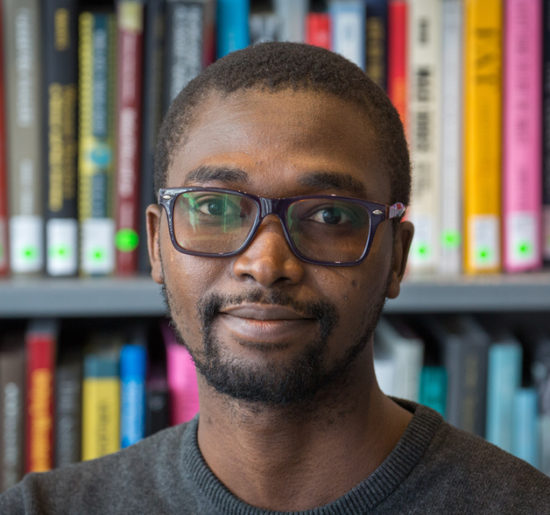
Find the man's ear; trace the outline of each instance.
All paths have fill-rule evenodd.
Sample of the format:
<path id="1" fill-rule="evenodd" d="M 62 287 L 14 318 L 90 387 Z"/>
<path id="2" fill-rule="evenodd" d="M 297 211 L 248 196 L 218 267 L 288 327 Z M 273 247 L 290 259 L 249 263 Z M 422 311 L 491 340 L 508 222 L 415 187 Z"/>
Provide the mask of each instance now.
<path id="1" fill-rule="evenodd" d="M 160 252 L 160 233 L 161 207 L 155 204 L 150 204 L 146 210 L 146 216 L 147 238 L 148 250 L 151 267 L 151 276 L 156 283 L 163 284 L 163 273 Z"/>
<path id="2" fill-rule="evenodd" d="M 408 221 L 403 221 L 395 225 L 395 232 L 393 240 L 393 253 L 391 274 L 386 295 L 389 298 L 396 298 L 400 292 L 400 285 L 406 270 L 407 261 L 410 247 L 414 233 L 414 227 L 412 223 Z"/>

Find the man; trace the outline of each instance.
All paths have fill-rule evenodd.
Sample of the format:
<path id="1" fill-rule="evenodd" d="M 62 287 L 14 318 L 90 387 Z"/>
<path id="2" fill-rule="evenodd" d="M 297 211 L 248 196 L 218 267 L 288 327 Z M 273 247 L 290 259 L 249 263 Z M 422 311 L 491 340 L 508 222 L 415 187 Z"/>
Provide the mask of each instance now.
<path id="1" fill-rule="evenodd" d="M 435 412 L 412 403 L 390 399 L 379 390 L 373 370 L 372 335 L 386 298 L 397 297 L 413 232 L 411 223 L 401 220 L 409 195 L 409 165 L 407 147 L 397 114 L 383 93 L 357 67 L 335 54 L 305 45 L 268 43 L 229 55 L 206 70 L 181 93 L 172 106 L 160 132 L 156 163 L 159 203 L 147 209 L 149 246 L 153 280 L 162 284 L 175 329 L 197 364 L 201 407 L 200 416 L 188 424 L 165 430 L 119 453 L 41 475 L 30 475 L 0 499 L 1 513 L 154 513 L 247 514 L 302 511 L 313 514 L 408 513 L 550 513 L 550 478 L 479 439 L 450 427 Z"/>

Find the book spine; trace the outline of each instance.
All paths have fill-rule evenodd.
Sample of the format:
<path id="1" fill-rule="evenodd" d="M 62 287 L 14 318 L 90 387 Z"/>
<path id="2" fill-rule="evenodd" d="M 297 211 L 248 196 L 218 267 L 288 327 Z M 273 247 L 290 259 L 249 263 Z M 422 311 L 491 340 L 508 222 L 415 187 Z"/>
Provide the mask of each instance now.
<path id="1" fill-rule="evenodd" d="M 145 436 L 145 385 L 146 363 L 146 351 L 144 345 L 134 344 L 125 344 L 121 350 L 120 363 L 121 391 L 121 447 L 124 448 L 136 443 Z"/>
<path id="2" fill-rule="evenodd" d="M 500 243 L 501 239 L 500 223 L 501 211 L 501 117 L 502 16 L 502 2 L 498 0 L 465 0 L 464 59 L 464 125 L 463 130 L 464 162 L 463 166 L 464 176 L 464 270 L 469 274 L 499 272 L 501 265 Z"/>
<path id="3" fill-rule="evenodd" d="M 141 85 L 143 50 L 143 16 L 144 8 L 142 2 L 133 0 L 119 1 L 117 7 L 118 53 L 116 86 L 117 90 L 116 107 L 117 118 L 116 133 L 116 198 L 115 259 L 116 275 L 121 276 L 135 275 L 138 268 L 139 218 L 140 142 L 142 89 Z"/>
<path id="4" fill-rule="evenodd" d="M 515 392 L 514 401 L 513 430 L 513 443 L 512 454 L 525 461 L 535 467 L 539 467 L 539 447 L 538 414 L 537 407 L 538 397 L 535 388 L 520 388 Z"/>
<path id="5" fill-rule="evenodd" d="M 44 9 L 42 20 L 44 37 L 43 56 L 44 67 L 43 110 L 43 123 L 45 176 L 44 174 L 45 191 L 46 271 L 49 276 L 75 276 L 78 269 L 78 253 L 76 187 L 76 169 L 77 147 L 76 131 L 77 97 L 76 85 L 77 79 L 77 6 L 75 0 L 47 0 L 43 3 Z"/>
<path id="6" fill-rule="evenodd" d="M 6 122 L 5 99 L 6 87 L 5 89 L 4 64 L 4 44 L 3 37 L 0 35 L 0 277 L 8 276 L 10 270 L 9 263 L 9 235 L 8 231 L 9 223 L 8 194 L 8 174 L 6 150 Z M 3 36 L 3 19 L 2 10 L 0 7 L 0 27 Z"/>
<path id="7" fill-rule="evenodd" d="M 442 37 L 441 68 L 441 98 L 445 100 L 441 102 L 441 173 L 440 198 L 441 226 L 439 243 L 441 251 L 438 268 L 439 273 L 457 276 L 462 270 L 462 144 L 462 83 L 462 39 L 463 25 L 462 21 L 463 5 L 462 0 L 444 0 L 442 4 Z"/>
<path id="8" fill-rule="evenodd" d="M 365 34 L 366 14 L 365 5 L 363 0 L 331 0 L 329 4 L 329 12 L 331 17 L 332 37 L 332 50 L 348 59 L 364 70 L 365 68 Z"/>
<path id="9" fill-rule="evenodd" d="M 218 59 L 229 53 L 246 47 L 249 43 L 250 37 L 248 19 L 249 21 L 250 5 L 249 0 L 217 0 L 216 25 L 216 44 L 217 48 L 216 53 Z"/>
<path id="10" fill-rule="evenodd" d="M 330 17 L 328 13 L 309 12 L 306 18 L 306 43 L 311 45 L 316 46 L 330 50 L 331 48 L 331 32 Z"/>
<path id="11" fill-rule="evenodd" d="M 388 8 L 386 0 L 367 0 L 366 5 L 366 30 L 365 34 L 366 48 L 366 66 L 365 70 L 367 75 L 384 90 L 387 91 L 387 78 L 388 72 L 387 68 L 388 56 Z"/>
<path id="12" fill-rule="evenodd" d="M 409 130 L 409 137 L 413 174 L 411 194 L 412 201 L 408 211 L 408 216 L 415 226 L 415 237 L 412 242 L 409 260 L 411 272 L 435 272 L 439 259 L 439 208 L 440 186 L 440 78 L 441 74 L 439 53 L 441 46 L 441 6 L 439 0 L 414 0 L 409 3 Z"/>
<path id="13" fill-rule="evenodd" d="M 26 418 L 25 473 L 50 470 L 53 465 L 53 426 L 54 404 L 54 383 L 55 359 L 57 340 L 56 330 L 53 322 L 37 322 L 30 325 L 25 340 L 27 358 L 26 391 Z"/>
<path id="14" fill-rule="evenodd" d="M 544 0 L 543 7 L 543 69 L 542 73 L 543 109 L 543 210 L 543 257 L 545 263 L 550 263 L 550 0 Z"/>
<path id="15" fill-rule="evenodd" d="M 304 42 L 306 38 L 305 30 L 306 24 L 306 18 L 308 11 L 309 4 L 308 0 L 274 0 L 275 11 L 279 22 L 279 41 Z"/>
<path id="16" fill-rule="evenodd" d="M 114 271 L 114 219 L 113 215 L 114 157 L 114 69 L 116 45 L 115 19 L 113 13 L 102 13 L 82 12 L 79 17 L 79 139 L 78 162 L 78 194 L 81 253 L 80 260 L 80 270 L 83 275 L 108 275 Z"/>
<path id="17" fill-rule="evenodd" d="M 42 160 L 42 131 L 40 101 L 40 93 L 41 61 L 39 53 L 40 29 L 40 2 L 36 0 L 8 0 L 3 3 L 3 22 L 5 66 L 7 109 L 7 142 L 9 199 L 10 205 L 9 234 L 10 266 L 13 274 L 36 274 L 42 272 L 44 261 L 43 243 Z"/>
<path id="18" fill-rule="evenodd" d="M 388 7 L 388 95 L 399 114 L 406 133 L 408 133 L 408 5 L 406 0 L 390 0 Z"/>
<path id="19" fill-rule="evenodd" d="M 504 76 L 503 148 L 504 152 L 503 175 L 503 267 L 506 272 L 516 272 L 539 268 L 542 264 L 541 237 L 541 200 L 542 196 L 541 171 L 541 130 L 542 126 L 541 83 L 541 3 L 537 0 L 507 0 L 505 4 L 504 57 L 505 61 Z"/>
<path id="20" fill-rule="evenodd" d="M 421 371 L 419 401 L 420 403 L 429 407 L 440 413 L 444 417 L 446 417 L 447 376 L 445 368 L 441 366 L 424 366 Z"/>

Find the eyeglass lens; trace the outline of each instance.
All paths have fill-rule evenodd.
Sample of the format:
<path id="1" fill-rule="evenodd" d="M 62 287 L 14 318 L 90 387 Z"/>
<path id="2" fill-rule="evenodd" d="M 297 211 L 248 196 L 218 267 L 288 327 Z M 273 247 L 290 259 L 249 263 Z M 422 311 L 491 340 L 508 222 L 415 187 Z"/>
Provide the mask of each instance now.
<path id="1" fill-rule="evenodd" d="M 341 199 L 319 198 L 295 200 L 287 209 L 285 223 L 292 242 L 298 252 L 308 259 L 330 262 L 352 262 L 361 258 L 368 240 L 371 225 L 369 212 L 363 205 Z M 186 250 L 205 253 L 220 254 L 230 253 L 239 250 L 251 232 L 260 208 L 257 202 L 249 197 L 235 193 L 204 191 L 193 191 L 180 194 L 175 201 L 173 220 L 175 237 L 178 244 Z"/>

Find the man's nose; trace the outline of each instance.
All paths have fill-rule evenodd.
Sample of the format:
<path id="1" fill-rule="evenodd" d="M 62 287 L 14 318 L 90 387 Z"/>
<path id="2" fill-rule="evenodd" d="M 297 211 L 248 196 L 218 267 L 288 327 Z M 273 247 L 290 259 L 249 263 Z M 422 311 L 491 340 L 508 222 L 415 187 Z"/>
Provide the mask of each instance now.
<path id="1" fill-rule="evenodd" d="M 265 287 L 270 287 L 278 283 L 296 284 L 302 279 L 304 272 L 304 263 L 293 253 L 285 237 L 281 221 L 276 215 L 268 215 L 261 223 L 252 241 L 246 249 L 236 257 L 233 267 L 233 271 L 236 276 L 243 279 L 251 279 Z"/>

